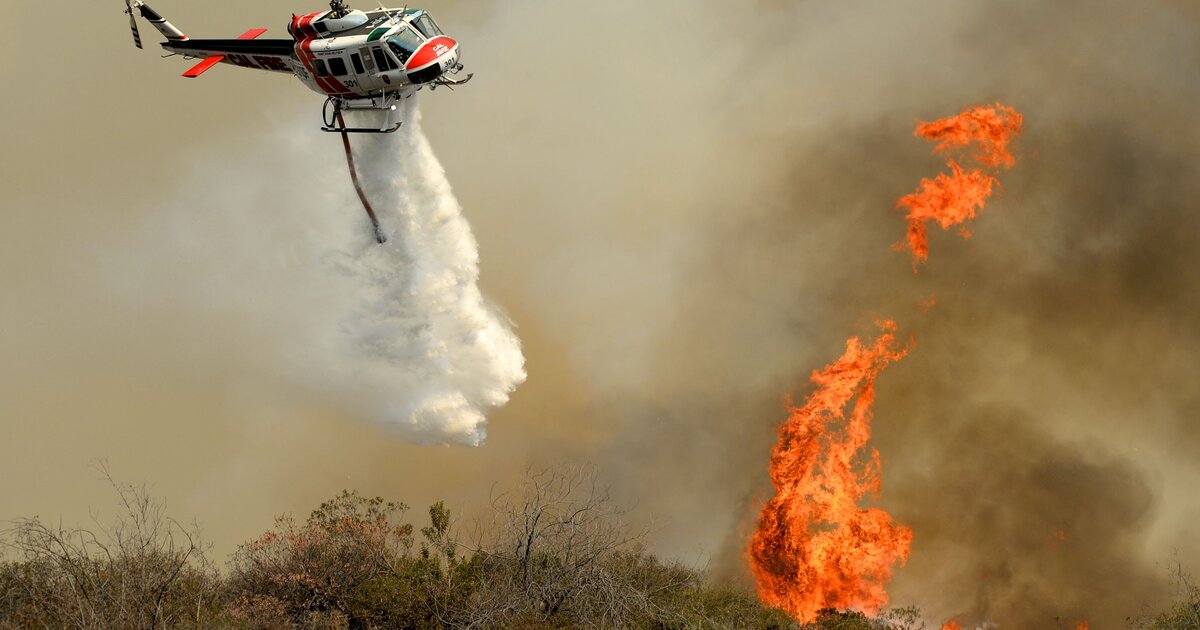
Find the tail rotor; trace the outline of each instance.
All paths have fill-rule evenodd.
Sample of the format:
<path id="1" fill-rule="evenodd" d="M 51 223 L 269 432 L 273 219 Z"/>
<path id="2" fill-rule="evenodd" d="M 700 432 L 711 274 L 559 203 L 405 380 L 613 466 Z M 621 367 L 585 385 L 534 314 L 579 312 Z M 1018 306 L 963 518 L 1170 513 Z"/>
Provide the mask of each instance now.
<path id="1" fill-rule="evenodd" d="M 139 30 L 136 21 L 131 0 L 125 0 L 127 7 L 126 12 L 129 16 L 131 30 L 135 46 L 139 49 L 143 49 L 143 45 L 141 39 Z"/>

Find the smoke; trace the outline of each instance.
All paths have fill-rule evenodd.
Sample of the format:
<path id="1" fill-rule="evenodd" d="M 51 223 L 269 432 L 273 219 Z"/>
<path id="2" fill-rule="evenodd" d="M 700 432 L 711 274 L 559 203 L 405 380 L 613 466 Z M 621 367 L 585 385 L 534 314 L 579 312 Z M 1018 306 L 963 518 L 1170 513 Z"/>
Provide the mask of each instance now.
<path id="1" fill-rule="evenodd" d="M 1069 8 L 1032 3 L 849 4 L 762 2 L 732 13 L 694 4 L 610 7 L 639 18 L 617 29 L 592 27 L 581 8 L 506 3 L 502 15 L 488 16 L 489 32 L 512 33 L 531 23 L 551 24 L 550 90 L 538 76 L 497 87 L 505 132 L 489 128 L 487 145 L 550 148 L 521 154 L 547 182 L 498 171 L 522 197 L 497 203 L 538 215 L 533 234 L 565 216 L 585 228 L 528 240 L 572 263 L 541 268 L 508 256 L 530 288 L 516 289 L 535 334 L 558 341 L 589 403 L 562 409 L 568 422 L 604 436 L 600 447 L 560 445 L 565 453 L 598 460 L 658 522 L 660 548 L 683 556 L 711 553 L 728 576 L 743 573 L 747 518 L 771 493 L 765 475 L 773 425 L 785 419 L 784 394 L 803 394 L 806 374 L 836 356 L 846 335 L 865 333 L 876 318 L 891 316 L 919 340 L 910 358 L 880 377 L 874 428 L 885 466 L 881 506 L 915 529 L 910 565 L 896 573 L 892 602 L 920 604 L 934 623 L 958 614 L 964 623 L 1025 627 L 1063 615 L 1113 624 L 1163 600 L 1165 572 L 1155 568 L 1178 548 L 1195 564 L 1184 515 L 1195 511 L 1195 398 L 1182 383 L 1200 379 L 1188 350 L 1196 344 L 1195 204 L 1195 118 L 1186 111 L 1199 86 L 1177 61 L 1195 58 L 1196 9 L 1175 1 L 1134 8 L 1116 3 Z M 969 242 L 931 234 L 939 254 L 917 278 L 891 246 L 905 230 L 894 202 L 942 165 L 911 132 L 914 123 L 1000 100 L 1026 114 L 1026 133 L 1015 149 L 1022 160 L 1005 178 Z M 504 60 L 525 58 L 523 46 L 480 32 L 467 37 Z M 987 432 L 999 404 L 1024 421 Z M 454 101 L 456 119 L 484 115 L 468 101 Z M 645 24 L 654 26 L 656 56 L 639 45 Z M 609 41 L 604 58 L 571 42 Z M 595 255 L 594 236 L 622 257 Z M 1105 571 L 1082 559 L 1086 549 L 1096 549 Z M 491 159 L 459 158 L 482 173 Z M 931 296 L 938 302 L 926 316 L 916 307 Z M 611 146 L 638 148 L 613 161 Z M 1065 538 L 1055 553 L 1047 546 L 1061 529 Z M 554 393 L 538 389 L 528 395 L 548 401 Z M 607 186 L 580 176 L 600 172 Z"/>
<path id="2" fill-rule="evenodd" d="M 486 440 L 486 411 L 504 405 L 525 376 L 520 345 L 506 317 L 485 299 L 478 286 L 479 260 L 477 244 L 441 166 L 421 128 L 415 97 L 401 104 L 402 127 L 397 133 L 354 138 L 356 163 L 389 241 L 377 245 L 362 207 L 331 179 L 346 176 L 332 159 L 338 155 L 317 146 L 312 134 L 296 142 L 295 150 L 321 159 L 330 172 L 317 182 L 291 177 L 248 178 L 225 171 L 201 170 L 201 186 L 218 179 L 230 192 L 230 204 L 197 226 L 191 202 L 163 213 L 148 229 L 171 235 L 163 242 L 173 253 L 138 251 L 110 276 L 117 279 L 141 278 L 126 288 L 130 299 L 177 290 L 193 310 L 222 318 L 221 329 L 273 330 L 274 341 L 255 344 L 250 361 L 256 378 L 271 382 L 258 395 L 300 398 L 345 411 L 348 416 L 385 424 L 398 436 L 417 443 L 480 445 Z M 247 213 L 247 202 L 268 185 L 287 190 L 287 199 L 266 204 L 272 211 Z M 165 269 L 184 274 L 187 281 L 139 270 L 147 259 L 170 260 Z M 212 250 L 237 238 L 231 233 L 267 238 L 261 246 L 242 240 L 236 251 L 218 255 Z M 291 340 L 274 334 L 290 330 Z"/>

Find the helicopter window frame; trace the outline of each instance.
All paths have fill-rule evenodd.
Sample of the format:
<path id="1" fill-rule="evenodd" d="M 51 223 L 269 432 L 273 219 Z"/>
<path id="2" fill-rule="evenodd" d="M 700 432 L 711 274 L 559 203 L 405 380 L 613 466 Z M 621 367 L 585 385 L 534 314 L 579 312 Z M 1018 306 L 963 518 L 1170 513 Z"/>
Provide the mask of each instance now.
<path id="1" fill-rule="evenodd" d="M 376 74 L 376 64 L 371 51 L 373 47 L 363 47 L 359 49 L 359 54 L 361 55 L 363 64 L 368 74 Z"/>
<path id="2" fill-rule="evenodd" d="M 320 59 L 314 59 L 312 63 L 315 75 L 322 78 L 330 76 L 328 69 L 324 60 Z"/>
<path id="3" fill-rule="evenodd" d="M 432 39 L 440 36 L 444 36 L 445 34 L 428 12 L 423 12 L 409 22 L 416 28 L 416 30 L 428 39 Z"/>
<path id="4" fill-rule="evenodd" d="M 343 77 L 348 75 L 349 71 L 345 62 L 341 57 L 331 57 L 328 61 L 329 70 L 334 76 Z"/>
<path id="5" fill-rule="evenodd" d="M 365 74 L 365 70 L 363 61 L 358 51 L 350 54 L 350 57 L 352 65 L 356 74 L 360 75 Z"/>

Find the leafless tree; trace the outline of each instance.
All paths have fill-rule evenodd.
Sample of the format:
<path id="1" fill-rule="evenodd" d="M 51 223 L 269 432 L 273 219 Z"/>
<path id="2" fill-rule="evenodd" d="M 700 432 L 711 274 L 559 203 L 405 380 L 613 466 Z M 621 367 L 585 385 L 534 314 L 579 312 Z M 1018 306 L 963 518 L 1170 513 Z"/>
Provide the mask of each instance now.
<path id="1" fill-rule="evenodd" d="M 1200 627 L 1200 586 L 1195 583 L 1177 556 L 1168 567 L 1175 584 L 1174 601 L 1170 610 L 1156 614 L 1146 613 L 1136 620 L 1132 626 L 1138 630 L 1189 630 Z"/>
<path id="2" fill-rule="evenodd" d="M 657 594 L 678 589 L 694 579 L 695 572 L 664 567 L 643 550 L 640 544 L 648 531 L 628 526 L 625 510 L 614 503 L 609 488 L 601 484 L 593 466 L 529 470 L 520 488 L 507 492 L 492 492 L 490 515 L 476 523 L 471 544 L 466 546 L 485 585 L 471 592 L 471 598 L 438 615 L 450 627 L 473 628 L 518 624 L 531 625 L 569 619 L 573 625 L 583 627 L 628 627 L 658 614 Z"/>
<path id="3" fill-rule="evenodd" d="M 219 581 L 212 566 L 205 560 L 203 543 L 194 524 L 188 528 L 166 514 L 164 502 L 151 497 L 144 485 L 117 483 L 105 462 L 96 467 L 117 495 L 121 508 L 120 516 L 106 525 L 93 515 L 93 528 L 68 528 L 62 524 L 48 525 L 36 517 L 16 520 L 0 533 L 0 542 L 9 557 L 19 562 L 6 565 L 2 602 L 10 618 L 0 624 L 15 627 L 73 627 L 83 629 L 125 628 L 140 629 L 203 627 L 203 618 L 215 601 Z"/>

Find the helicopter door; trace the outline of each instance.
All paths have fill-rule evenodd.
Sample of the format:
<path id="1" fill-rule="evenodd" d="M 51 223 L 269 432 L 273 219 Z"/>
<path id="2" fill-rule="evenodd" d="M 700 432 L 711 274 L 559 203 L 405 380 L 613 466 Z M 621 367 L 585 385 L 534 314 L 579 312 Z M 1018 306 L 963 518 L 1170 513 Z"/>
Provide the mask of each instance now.
<path id="1" fill-rule="evenodd" d="M 376 74 L 376 67 L 368 48 L 362 48 L 355 52 L 352 52 L 349 56 L 351 64 L 351 68 L 360 87 L 360 91 L 366 92 L 379 88 L 378 81 Z"/>

